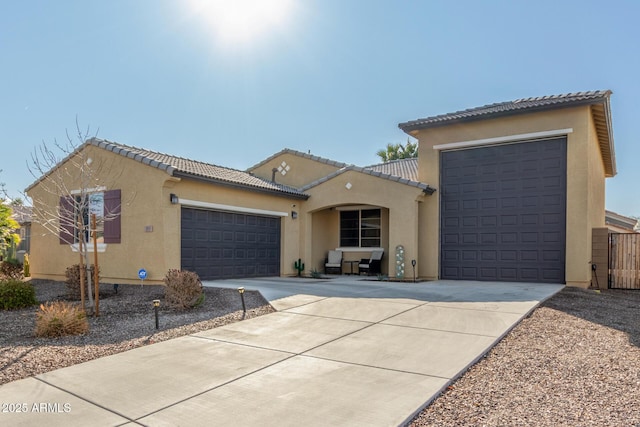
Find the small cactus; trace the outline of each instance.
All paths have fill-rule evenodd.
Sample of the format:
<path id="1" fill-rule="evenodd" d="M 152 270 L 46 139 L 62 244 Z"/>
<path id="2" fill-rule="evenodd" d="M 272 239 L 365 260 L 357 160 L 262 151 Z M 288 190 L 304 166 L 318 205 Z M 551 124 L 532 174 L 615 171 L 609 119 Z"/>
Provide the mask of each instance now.
<path id="1" fill-rule="evenodd" d="M 305 268 L 305 264 L 301 261 L 300 257 L 298 260 L 294 262 L 294 267 L 298 272 L 298 277 L 301 277 L 302 270 L 303 272 Z"/>

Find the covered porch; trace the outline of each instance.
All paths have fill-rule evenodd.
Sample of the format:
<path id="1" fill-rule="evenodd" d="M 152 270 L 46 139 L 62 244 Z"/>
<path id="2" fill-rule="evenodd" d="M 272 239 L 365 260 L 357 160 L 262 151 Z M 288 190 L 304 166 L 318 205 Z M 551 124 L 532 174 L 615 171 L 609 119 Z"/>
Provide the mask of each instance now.
<path id="1" fill-rule="evenodd" d="M 306 257 L 308 271 L 315 270 L 324 273 L 326 260 L 330 251 L 341 251 L 341 268 L 332 272 L 344 274 L 359 274 L 360 270 L 358 266 L 361 260 L 371 258 L 372 252 L 383 251 L 383 256 L 378 269 L 371 270 L 370 274 L 375 275 L 379 274 L 393 278 L 403 278 L 397 276 L 403 272 L 397 268 L 396 248 L 401 245 L 405 262 L 404 277 L 413 276 L 411 261 L 416 259 L 416 275 L 419 275 L 419 229 L 421 206 L 429 197 L 421 186 L 389 179 L 354 170 L 348 170 L 305 190 L 311 195 L 305 203 L 305 210 L 302 223 L 301 244 L 302 252 Z"/>

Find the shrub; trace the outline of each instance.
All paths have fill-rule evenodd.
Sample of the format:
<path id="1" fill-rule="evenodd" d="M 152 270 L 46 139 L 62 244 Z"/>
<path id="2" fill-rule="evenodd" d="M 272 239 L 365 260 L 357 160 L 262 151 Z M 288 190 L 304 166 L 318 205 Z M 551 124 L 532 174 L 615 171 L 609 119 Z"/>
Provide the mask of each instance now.
<path id="1" fill-rule="evenodd" d="M 39 337 L 58 337 L 68 335 L 76 335 L 88 332 L 89 326 L 85 312 L 77 305 L 62 301 L 57 301 L 44 305 L 40 305 L 40 309 L 37 313 L 35 335 Z"/>
<path id="2" fill-rule="evenodd" d="M 81 300 L 80 283 L 80 264 L 75 264 L 66 269 L 65 273 L 66 277 L 66 281 L 67 293 L 69 299 L 76 300 Z M 87 294 L 87 284 L 93 282 L 92 278 L 94 273 L 94 267 L 92 264 L 89 268 L 89 273 L 90 277 L 85 274 L 85 297 Z M 99 275 L 99 269 L 98 272 Z"/>
<path id="3" fill-rule="evenodd" d="M 204 301 L 204 296 L 202 284 L 198 275 L 194 272 L 171 269 L 167 273 L 164 279 L 165 287 L 165 299 L 168 304 L 178 309 L 192 308 L 200 304 Z"/>
<path id="4" fill-rule="evenodd" d="M 24 277 L 30 277 L 30 263 L 29 259 L 28 254 L 25 254 L 24 257 L 23 271 Z"/>
<path id="5" fill-rule="evenodd" d="M 21 264 L 16 260 L 10 260 L 6 261 L 2 261 L 0 265 L 0 276 L 1 276 L 7 279 L 13 279 L 22 280 L 23 276 L 23 268 Z"/>
<path id="6" fill-rule="evenodd" d="M 0 282 L 0 308 L 7 310 L 17 309 L 29 307 L 37 304 L 34 287 L 31 284 L 14 279 L 10 279 L 4 282 Z"/>

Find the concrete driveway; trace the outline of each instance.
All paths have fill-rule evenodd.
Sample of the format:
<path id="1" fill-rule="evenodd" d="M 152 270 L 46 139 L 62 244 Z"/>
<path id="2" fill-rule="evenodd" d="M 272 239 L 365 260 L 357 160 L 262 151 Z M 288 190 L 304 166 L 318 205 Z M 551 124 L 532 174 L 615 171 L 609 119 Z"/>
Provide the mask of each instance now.
<path id="1" fill-rule="evenodd" d="M 562 285 L 444 281 L 406 284 L 362 280 L 348 276 L 324 280 L 278 278 L 208 282 L 207 286 L 259 289 L 279 312 L 144 347 L 0 386 L 1 404 L 23 404 L 24 412 L 0 412 L 0 425 L 185 425 L 309 425 L 390 426 L 403 424 L 430 402 L 447 385 L 487 352 L 503 336 L 542 301 L 559 291 Z"/>

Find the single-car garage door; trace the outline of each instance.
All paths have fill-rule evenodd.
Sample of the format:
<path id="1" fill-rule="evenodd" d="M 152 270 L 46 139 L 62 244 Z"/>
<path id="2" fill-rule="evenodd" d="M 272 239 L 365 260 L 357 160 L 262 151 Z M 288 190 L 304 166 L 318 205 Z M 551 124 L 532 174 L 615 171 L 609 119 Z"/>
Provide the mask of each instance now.
<path id="1" fill-rule="evenodd" d="M 272 276 L 280 276 L 280 217 L 275 217 L 182 207 L 181 212 L 181 262 L 183 270 L 195 271 L 204 280 Z"/>
<path id="2" fill-rule="evenodd" d="M 553 139 L 441 152 L 441 278 L 449 279 L 565 283 L 566 176 L 566 138 Z"/>

